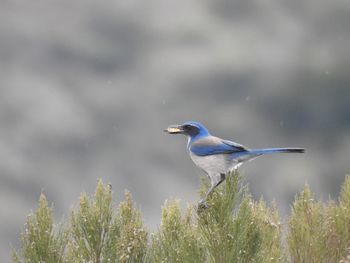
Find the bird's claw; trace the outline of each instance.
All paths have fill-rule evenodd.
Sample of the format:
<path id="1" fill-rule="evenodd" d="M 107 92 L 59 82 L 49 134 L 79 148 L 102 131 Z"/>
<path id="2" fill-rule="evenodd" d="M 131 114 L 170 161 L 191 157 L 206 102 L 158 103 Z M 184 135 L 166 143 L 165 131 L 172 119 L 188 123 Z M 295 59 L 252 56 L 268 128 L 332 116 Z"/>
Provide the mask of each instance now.
<path id="1" fill-rule="evenodd" d="M 197 210 L 204 209 L 210 208 L 209 207 L 206 201 L 204 200 L 200 200 L 198 204 L 198 206 Z"/>

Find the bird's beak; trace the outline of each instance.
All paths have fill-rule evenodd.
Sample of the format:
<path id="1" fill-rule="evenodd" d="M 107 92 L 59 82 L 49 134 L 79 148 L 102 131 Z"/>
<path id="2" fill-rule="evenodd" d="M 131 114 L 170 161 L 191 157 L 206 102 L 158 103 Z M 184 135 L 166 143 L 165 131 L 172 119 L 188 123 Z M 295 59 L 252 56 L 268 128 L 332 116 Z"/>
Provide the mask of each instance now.
<path id="1" fill-rule="evenodd" d="M 181 125 L 172 125 L 170 126 L 166 129 L 163 131 L 168 133 L 171 134 L 178 134 L 183 133 L 183 129 L 182 129 Z"/>

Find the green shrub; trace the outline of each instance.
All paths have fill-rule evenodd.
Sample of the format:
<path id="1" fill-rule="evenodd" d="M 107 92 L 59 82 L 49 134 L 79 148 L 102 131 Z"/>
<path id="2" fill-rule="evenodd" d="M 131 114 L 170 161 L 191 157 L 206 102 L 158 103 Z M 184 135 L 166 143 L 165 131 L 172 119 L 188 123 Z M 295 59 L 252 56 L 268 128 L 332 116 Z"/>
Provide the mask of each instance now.
<path id="1" fill-rule="evenodd" d="M 308 262 L 312 263 L 333 262 L 339 262 L 342 258 L 346 257 L 347 250 L 350 246 L 350 177 L 347 176 L 343 185 L 338 202 L 331 200 L 324 204 L 314 200 L 314 197 L 307 185 L 301 193 L 297 196 L 292 208 L 292 213 L 289 220 L 287 239 L 290 261 L 296 263 Z"/>
<path id="2" fill-rule="evenodd" d="M 125 192 L 125 200 L 120 203 L 118 207 L 112 203 L 112 188 L 99 181 L 94 195 L 90 198 L 85 192 L 81 195 L 79 203 L 72 211 L 67 223 L 55 225 L 53 221 L 52 210 L 48 205 L 45 196 L 41 194 L 37 211 L 28 216 L 23 233 L 21 234 L 19 251 L 13 251 L 13 262 L 57 263 L 64 262 L 70 263 L 135 262 L 203 262 L 214 263 L 218 262 L 259 263 L 289 262 L 294 263 L 331 263 L 335 262 L 350 263 L 350 181 L 347 175 L 338 201 L 329 200 L 326 204 L 316 200 L 308 186 L 296 196 L 288 222 L 285 243 L 281 238 L 283 229 L 275 205 L 268 207 L 263 200 L 257 201 L 253 200 L 238 174 L 233 173 L 228 175 L 226 181 L 216 189 L 208 199 L 209 208 L 205 209 L 196 205 L 188 205 L 186 210 L 182 211 L 179 200 L 166 201 L 162 209 L 161 222 L 158 229 L 149 236 L 142 221 L 141 213 L 136 209 L 129 192 Z M 208 185 L 204 182 L 199 194 L 203 196 Z"/>
<path id="3" fill-rule="evenodd" d="M 112 201 L 112 193 L 110 185 L 104 186 L 101 180 L 98 183 L 94 196 L 90 198 L 84 193 L 81 195 L 79 205 L 76 209 L 72 211 L 69 223 L 65 231 L 61 231 L 59 227 L 56 235 L 52 217 L 52 209 L 48 208 L 45 196 L 42 194 L 39 201 L 39 209 L 33 214 L 28 217 L 24 232 L 21 237 L 21 248 L 18 252 L 14 252 L 13 257 L 14 262 L 53 263 L 64 262 L 91 262 L 95 263 L 104 262 L 143 262 L 146 253 L 147 245 L 147 232 L 143 226 L 140 212 L 135 209 L 132 201 L 131 196 L 127 191 L 125 194 L 125 201 L 121 202 L 117 210 L 113 208 Z"/>
<path id="4" fill-rule="evenodd" d="M 112 199 L 112 193 L 110 185 L 105 186 L 99 181 L 93 198 L 89 199 L 86 194 L 82 194 L 77 212 L 72 210 L 69 231 L 69 240 L 67 258 L 68 262 L 93 262 L 97 263 L 102 262 L 142 262 L 146 252 L 147 242 L 147 231 L 144 229 L 140 213 L 134 207 L 130 193 L 125 192 L 125 201 L 121 202 L 117 211 L 113 210 Z"/>
<path id="5" fill-rule="evenodd" d="M 289 222 L 289 231 L 287 237 L 288 248 L 291 255 L 292 262 L 298 263 L 305 262 L 310 262 L 321 263 L 326 256 L 326 246 L 325 242 L 326 236 L 324 225 L 324 214 L 322 204 L 314 200 L 314 198 L 308 186 L 305 186 L 304 190 L 297 196 L 292 208 L 292 213 Z"/>
<path id="6" fill-rule="evenodd" d="M 36 212 L 28 216 L 25 226 L 25 230 L 22 232 L 20 240 L 21 249 L 19 252 L 13 251 L 13 262 L 34 262 L 57 263 L 64 262 L 64 253 L 67 241 L 67 235 L 60 225 L 55 227 L 54 228 L 52 210 L 48 205 L 45 195 L 42 193 L 39 199 L 39 206 Z"/>
<path id="7" fill-rule="evenodd" d="M 232 173 L 226 180 L 226 184 L 221 185 L 218 191 L 214 192 L 208 201 L 210 208 L 199 213 L 198 222 L 200 231 L 199 233 L 207 250 L 208 262 L 278 262 L 281 256 L 280 233 L 280 229 L 277 212 L 274 210 L 267 209 L 265 204 L 261 201 L 257 203 L 253 201 L 248 192 L 246 187 L 241 185 L 239 175 Z"/>
<path id="8" fill-rule="evenodd" d="M 153 234 L 152 236 L 147 262 L 205 262 L 205 249 L 198 235 L 198 229 L 193 220 L 193 207 L 188 208 L 185 216 L 182 216 L 180 210 L 179 201 L 167 201 L 162 209 L 162 218 L 160 227 L 157 233 Z"/>
<path id="9" fill-rule="evenodd" d="M 157 233 L 153 235 L 149 253 L 149 262 L 277 262 L 281 257 L 280 228 L 276 211 L 267 209 L 263 202 L 254 203 L 245 188 L 240 185 L 240 177 L 236 174 L 232 174 L 227 177 L 226 183 L 219 187 L 208 199 L 209 209 L 202 209 L 195 206 L 190 206 L 183 217 L 181 213 L 178 201 L 167 202 L 163 208 L 161 225 Z M 205 187 L 200 191 L 203 196 Z"/>

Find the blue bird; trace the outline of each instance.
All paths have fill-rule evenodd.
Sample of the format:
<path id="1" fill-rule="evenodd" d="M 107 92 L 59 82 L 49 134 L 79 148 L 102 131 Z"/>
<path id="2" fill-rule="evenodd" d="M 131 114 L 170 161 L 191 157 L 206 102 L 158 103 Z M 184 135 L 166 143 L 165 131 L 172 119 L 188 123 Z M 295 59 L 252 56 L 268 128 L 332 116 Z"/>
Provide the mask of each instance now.
<path id="1" fill-rule="evenodd" d="M 180 125 L 172 125 L 163 131 L 170 133 L 171 134 L 182 134 L 188 137 L 187 149 L 192 160 L 195 164 L 207 174 L 211 182 L 211 186 L 205 195 L 203 199 L 200 200 L 200 204 L 206 206 L 206 200 L 209 195 L 218 185 L 224 181 L 227 173 L 237 169 L 241 165 L 245 162 L 252 160 L 261 155 L 275 153 L 304 153 L 304 148 L 278 148 L 256 149 L 250 149 L 242 145 L 232 141 L 222 139 L 211 135 L 206 127 L 200 123 L 195 121 L 190 121 Z"/>

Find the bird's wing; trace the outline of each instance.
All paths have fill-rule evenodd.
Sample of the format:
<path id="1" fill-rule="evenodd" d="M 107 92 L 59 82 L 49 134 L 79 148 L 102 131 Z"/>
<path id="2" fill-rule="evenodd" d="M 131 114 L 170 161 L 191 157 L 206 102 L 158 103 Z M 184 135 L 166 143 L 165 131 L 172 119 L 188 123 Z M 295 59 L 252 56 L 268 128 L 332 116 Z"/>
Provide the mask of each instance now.
<path id="1" fill-rule="evenodd" d="M 221 139 L 217 137 L 211 136 L 206 136 L 206 137 L 199 139 L 195 141 L 189 145 L 189 150 L 193 153 L 197 155 L 202 156 L 218 154 L 228 154 L 240 152 L 245 151 L 249 150 L 248 149 L 242 145 L 239 144 L 234 142 Z"/>
<path id="2" fill-rule="evenodd" d="M 222 140 L 223 143 L 229 145 L 234 148 L 238 150 L 236 151 L 247 151 L 250 149 L 242 145 L 232 141 L 226 140 Z"/>

